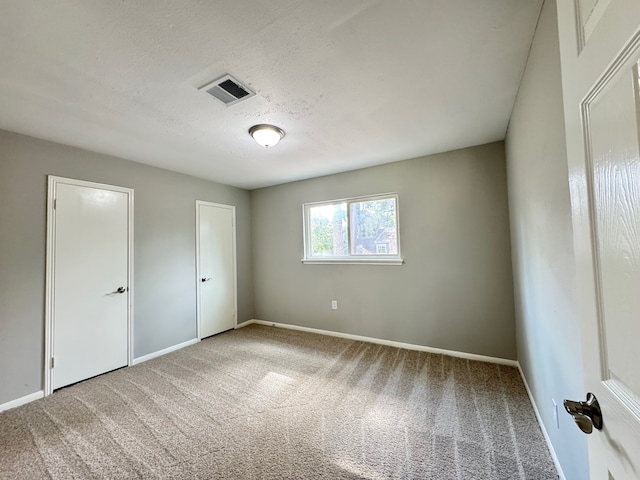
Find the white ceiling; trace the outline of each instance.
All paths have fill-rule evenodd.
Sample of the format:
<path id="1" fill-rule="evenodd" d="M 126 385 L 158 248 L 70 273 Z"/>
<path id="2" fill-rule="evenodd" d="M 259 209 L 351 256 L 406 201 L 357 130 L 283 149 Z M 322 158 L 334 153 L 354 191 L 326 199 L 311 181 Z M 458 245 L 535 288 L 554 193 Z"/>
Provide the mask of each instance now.
<path id="1" fill-rule="evenodd" d="M 249 189 L 416 157 L 503 139 L 531 43 L 542 0 L 162 0 L 3 0 L 0 17 L 0 128 L 108 154 Z M 256 96 L 228 108 L 196 88 L 228 72 L 257 92 Z M 256 123 L 272 123 L 287 131 L 284 140 L 271 150 L 257 146 L 246 132 Z"/>

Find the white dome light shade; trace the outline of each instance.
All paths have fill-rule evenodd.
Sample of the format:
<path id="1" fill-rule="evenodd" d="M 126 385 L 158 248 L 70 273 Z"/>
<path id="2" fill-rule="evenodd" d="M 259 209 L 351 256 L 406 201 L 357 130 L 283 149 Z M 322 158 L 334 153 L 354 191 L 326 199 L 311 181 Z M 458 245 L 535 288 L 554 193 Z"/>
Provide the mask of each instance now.
<path id="1" fill-rule="evenodd" d="M 249 133 L 258 144 L 266 148 L 275 146 L 285 135 L 284 131 L 276 126 L 263 124 L 253 126 L 249 129 Z"/>

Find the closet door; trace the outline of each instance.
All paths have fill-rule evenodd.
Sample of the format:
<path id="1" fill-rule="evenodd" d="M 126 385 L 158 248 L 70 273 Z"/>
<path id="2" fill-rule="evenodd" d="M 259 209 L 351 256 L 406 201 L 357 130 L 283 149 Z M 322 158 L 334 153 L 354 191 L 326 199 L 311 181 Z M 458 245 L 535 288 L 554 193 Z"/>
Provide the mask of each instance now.
<path id="1" fill-rule="evenodd" d="M 198 316 L 198 338 L 204 338 L 234 328 L 236 324 L 236 269 L 235 246 L 235 207 L 198 201 L 196 205 L 197 211 L 197 230 L 198 246 L 197 250 Z"/>

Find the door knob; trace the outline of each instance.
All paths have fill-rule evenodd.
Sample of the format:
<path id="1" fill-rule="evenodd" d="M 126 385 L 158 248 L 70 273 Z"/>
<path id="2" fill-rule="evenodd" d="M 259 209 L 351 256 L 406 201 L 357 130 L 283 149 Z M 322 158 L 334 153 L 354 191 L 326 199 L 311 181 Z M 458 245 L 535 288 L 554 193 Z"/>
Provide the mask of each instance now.
<path id="1" fill-rule="evenodd" d="M 117 293 L 121 294 L 126 292 L 126 288 L 124 287 L 120 287 L 113 293 Z"/>
<path id="2" fill-rule="evenodd" d="M 603 422 L 602 413 L 597 399 L 593 393 L 588 393 L 586 401 L 580 401 L 564 400 L 564 406 L 566 410 L 573 418 L 578 427 L 586 434 L 591 434 L 594 427 L 599 430 L 601 430 L 603 426 Z"/>
<path id="3" fill-rule="evenodd" d="M 211 277 L 205 278 L 204 277 L 201 279 L 201 283 L 202 281 L 203 283 L 211 280 Z"/>

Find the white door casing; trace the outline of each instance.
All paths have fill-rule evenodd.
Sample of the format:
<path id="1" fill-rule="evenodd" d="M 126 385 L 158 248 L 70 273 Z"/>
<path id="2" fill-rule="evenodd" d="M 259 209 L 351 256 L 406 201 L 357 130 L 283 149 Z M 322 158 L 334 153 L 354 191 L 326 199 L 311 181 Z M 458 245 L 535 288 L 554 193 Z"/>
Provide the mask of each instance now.
<path id="1" fill-rule="evenodd" d="M 590 475 L 592 479 L 640 480 L 640 134 L 640 93 L 637 63 L 640 58 L 640 3 L 635 0 L 558 0 L 558 12 L 568 161 L 576 267 L 576 282 L 581 334 L 585 390 L 596 395 L 602 411 L 603 428 L 588 435 Z M 589 12 L 580 11 L 589 4 Z"/>
<path id="2" fill-rule="evenodd" d="M 196 201 L 196 249 L 197 279 L 197 337 L 201 339 L 233 328 L 237 325 L 237 286 L 235 222 L 235 207 L 231 206 L 201 201 Z"/>
<path id="3" fill-rule="evenodd" d="M 132 363 L 132 272 L 133 190 L 107 185 L 49 176 L 47 228 L 47 269 L 45 347 L 45 395 L 56 389 Z"/>

